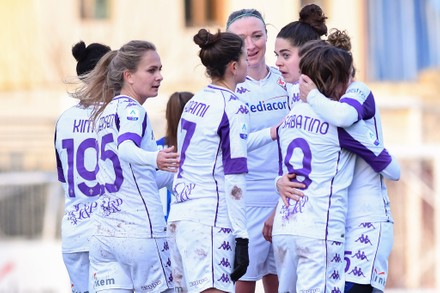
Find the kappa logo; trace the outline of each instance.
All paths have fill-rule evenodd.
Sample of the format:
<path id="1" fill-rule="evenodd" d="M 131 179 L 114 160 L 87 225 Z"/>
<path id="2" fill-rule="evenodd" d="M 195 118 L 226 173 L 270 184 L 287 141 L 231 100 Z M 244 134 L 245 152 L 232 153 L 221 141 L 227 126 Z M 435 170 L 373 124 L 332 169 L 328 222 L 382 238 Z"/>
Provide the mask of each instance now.
<path id="1" fill-rule="evenodd" d="M 244 114 L 248 114 L 249 112 L 248 108 L 246 106 L 242 105 L 241 105 L 235 114 L 241 113 Z"/>
<path id="2" fill-rule="evenodd" d="M 238 99 L 235 95 L 231 95 L 229 99 L 229 101 L 234 100 L 238 100 Z"/>
<path id="3" fill-rule="evenodd" d="M 250 92 L 249 90 L 243 87 L 240 87 L 236 89 L 236 92 L 240 94 L 247 93 L 245 92 Z"/>

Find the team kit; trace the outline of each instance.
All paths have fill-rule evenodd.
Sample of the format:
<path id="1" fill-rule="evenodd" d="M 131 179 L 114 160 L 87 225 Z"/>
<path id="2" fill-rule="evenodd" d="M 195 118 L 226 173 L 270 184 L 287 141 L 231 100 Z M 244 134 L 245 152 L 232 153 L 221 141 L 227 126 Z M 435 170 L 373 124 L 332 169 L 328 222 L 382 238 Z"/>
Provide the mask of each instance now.
<path id="1" fill-rule="evenodd" d="M 156 97 L 162 81 L 160 54 L 150 41 L 132 40 L 116 51 L 103 44 L 94 43 L 87 46 L 81 41 L 71 49 L 77 63 L 78 89 L 71 95 L 79 99 L 78 104 L 64 111 L 57 120 L 54 140 L 58 177 L 65 191 L 65 212 L 62 221 L 62 253 L 73 293 L 98 292 L 256 292 L 256 282 L 262 281 L 265 292 L 331 292 L 384 292 L 388 273 L 388 258 L 393 246 L 393 218 L 385 180 L 400 180 L 400 165 L 384 146 L 380 115 L 373 93 L 365 83 L 356 80 L 351 51 L 334 41 L 349 37 L 343 31 L 332 31 L 327 35 L 326 18 L 319 6 L 310 3 L 302 8 L 299 20 L 288 24 L 278 33 L 275 45 L 276 64 L 272 66 L 265 63 L 267 39 L 266 24 L 260 12 L 254 9 L 237 10 L 229 16 L 225 31 L 211 32 L 202 28 L 194 37 L 201 61 L 211 82 L 184 100 L 180 92 L 176 92 L 176 102 L 167 104 L 167 134 L 160 140 L 155 137 L 149 114 L 143 105 L 146 99 Z M 169 145 L 171 136 L 177 143 Z"/>

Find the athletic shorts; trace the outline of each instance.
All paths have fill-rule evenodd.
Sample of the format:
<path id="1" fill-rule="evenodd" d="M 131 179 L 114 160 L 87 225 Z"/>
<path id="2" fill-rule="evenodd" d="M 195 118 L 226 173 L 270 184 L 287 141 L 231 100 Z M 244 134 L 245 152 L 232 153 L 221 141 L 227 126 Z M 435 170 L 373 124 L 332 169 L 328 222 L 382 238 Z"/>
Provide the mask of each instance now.
<path id="1" fill-rule="evenodd" d="M 361 284 L 370 284 L 376 289 L 375 292 L 383 292 L 385 288 L 388 274 L 388 259 L 391 252 L 394 240 L 393 233 L 393 223 L 387 222 L 366 222 L 353 227 L 346 227 L 346 233 L 345 256 L 345 267 L 346 281 Z"/>
<path id="2" fill-rule="evenodd" d="M 210 288 L 215 288 L 227 292 L 235 292 L 235 286 L 230 278 L 233 268 L 235 248 L 235 237 L 233 236 L 231 228 L 222 228 L 209 226 L 189 221 L 174 221 L 168 223 L 168 231 L 174 286 L 175 284 L 175 292 L 201 292 Z"/>
<path id="3" fill-rule="evenodd" d="M 249 265 L 245 275 L 239 280 L 244 281 L 256 281 L 261 280 L 263 276 L 270 274 L 276 275 L 277 274 L 272 243 L 264 239 L 262 232 L 264 225 L 264 223 L 274 210 L 274 207 L 247 207 L 246 210 L 247 224 L 247 228 L 249 236 Z"/>
<path id="4" fill-rule="evenodd" d="M 62 254 L 64 263 L 66 267 L 70 279 L 72 292 L 79 293 L 92 292 L 94 291 L 90 290 L 92 288 L 89 270 L 90 263 L 89 258 L 89 252 L 85 251 L 86 252 L 64 253 Z"/>
<path id="5" fill-rule="evenodd" d="M 90 254 L 91 270 L 93 277 L 93 286 L 95 291 L 117 289 L 135 290 L 137 292 L 161 292 L 173 287 L 172 283 L 171 268 L 168 243 L 166 238 L 121 238 L 101 236 L 92 236 L 90 244 Z"/>
<path id="6" fill-rule="evenodd" d="M 308 292 L 343 292 L 345 284 L 344 273 L 344 264 L 343 260 L 344 246 L 342 242 L 328 241 L 299 236 L 287 235 L 274 235 L 272 239 L 274 245 L 275 259 L 277 264 L 279 284 L 278 292 L 283 293 Z"/>

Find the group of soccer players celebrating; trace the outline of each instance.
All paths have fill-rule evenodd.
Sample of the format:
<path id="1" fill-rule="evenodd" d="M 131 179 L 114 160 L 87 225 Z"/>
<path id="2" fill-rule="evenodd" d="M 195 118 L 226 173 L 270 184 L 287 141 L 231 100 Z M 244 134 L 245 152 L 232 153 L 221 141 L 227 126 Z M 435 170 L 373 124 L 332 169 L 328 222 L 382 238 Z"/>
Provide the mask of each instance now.
<path id="1" fill-rule="evenodd" d="M 274 47 L 277 68 L 267 65 L 265 60 L 267 40 L 266 24 L 258 9 L 241 9 L 230 14 L 224 31 L 211 32 L 201 28 L 192 40 L 199 46 L 199 56 L 211 83 L 195 93 L 182 109 L 177 132 L 177 145 L 158 149 L 149 117 L 143 105 L 146 99 L 157 96 L 162 81 L 160 57 L 153 43 L 134 39 L 115 51 L 102 44 L 76 44 L 71 51 L 77 61 L 77 72 L 81 82 L 72 95 L 80 102 L 63 113 L 56 123 L 55 144 L 59 180 L 63 183 L 66 199 L 62 229 L 63 257 L 71 282 L 72 292 L 255 292 L 256 282 L 262 280 L 265 292 L 384 292 L 388 270 L 388 259 L 393 243 L 393 220 L 384 179 L 399 180 L 400 165 L 384 146 L 379 112 L 372 92 L 364 83 L 356 81 L 349 36 L 343 31 L 333 30 L 324 41 L 321 36 L 327 35 L 326 17 L 319 6 L 310 3 L 301 9 L 298 20 L 285 25 L 277 35 Z M 171 209 L 164 217 L 159 188 L 167 188 L 171 193 Z"/>

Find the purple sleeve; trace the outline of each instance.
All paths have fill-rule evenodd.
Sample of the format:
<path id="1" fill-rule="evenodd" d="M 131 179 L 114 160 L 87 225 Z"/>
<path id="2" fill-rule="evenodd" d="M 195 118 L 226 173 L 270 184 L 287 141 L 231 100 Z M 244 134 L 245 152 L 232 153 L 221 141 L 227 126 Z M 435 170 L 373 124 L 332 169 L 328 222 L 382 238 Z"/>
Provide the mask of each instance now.
<path id="1" fill-rule="evenodd" d="M 231 143 L 230 139 L 231 135 L 230 121 L 226 113 L 223 114 L 222 120 L 219 126 L 218 135 L 219 133 L 221 144 L 221 148 L 223 156 L 224 174 L 226 175 L 248 173 L 247 164 L 247 157 L 233 157 L 231 153 Z M 244 141 L 244 147 L 247 149 L 246 141 Z M 231 134 L 234 135 L 234 133 Z"/>
<path id="2" fill-rule="evenodd" d="M 391 162 L 392 158 L 386 149 L 377 141 L 372 141 L 369 137 L 369 133 L 367 128 L 365 127 L 363 133 L 361 125 L 359 125 L 360 121 L 353 126 L 348 129 L 338 128 L 338 132 L 340 144 L 340 146 L 356 154 L 362 158 L 372 167 L 374 171 L 379 173 L 387 167 Z M 355 127 L 356 129 L 351 128 Z"/>

